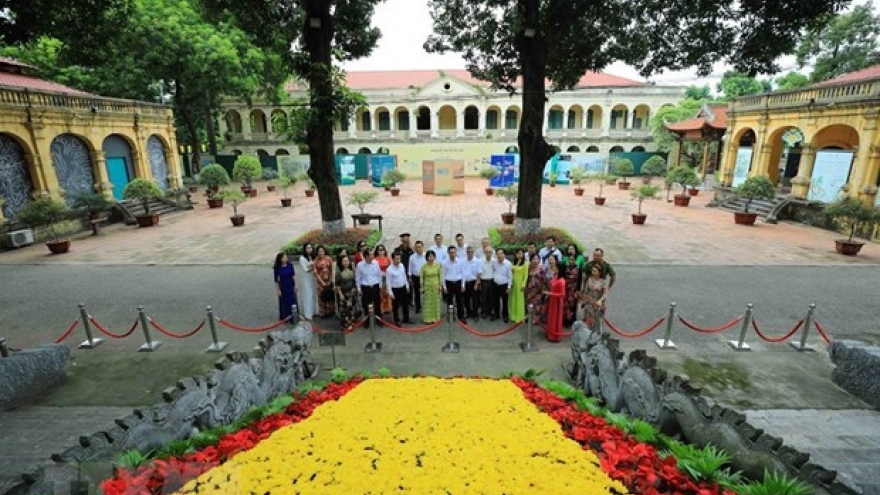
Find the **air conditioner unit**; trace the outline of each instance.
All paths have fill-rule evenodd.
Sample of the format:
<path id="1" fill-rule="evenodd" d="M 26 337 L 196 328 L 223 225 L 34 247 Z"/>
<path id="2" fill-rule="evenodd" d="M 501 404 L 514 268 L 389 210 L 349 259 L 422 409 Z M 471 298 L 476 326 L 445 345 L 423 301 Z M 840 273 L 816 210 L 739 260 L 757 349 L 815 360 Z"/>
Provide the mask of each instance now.
<path id="1" fill-rule="evenodd" d="M 19 247 L 32 244 L 34 243 L 34 235 L 32 229 L 28 229 L 24 230 L 16 231 L 8 233 L 8 242 L 14 247 Z"/>

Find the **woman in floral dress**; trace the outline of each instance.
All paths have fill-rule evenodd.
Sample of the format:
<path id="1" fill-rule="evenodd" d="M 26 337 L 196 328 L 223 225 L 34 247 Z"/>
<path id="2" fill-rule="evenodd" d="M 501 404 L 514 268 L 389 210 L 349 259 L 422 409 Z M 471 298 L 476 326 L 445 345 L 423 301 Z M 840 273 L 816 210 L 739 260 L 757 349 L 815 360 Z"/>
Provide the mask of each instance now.
<path id="1" fill-rule="evenodd" d="M 420 273 L 421 280 L 422 302 L 422 316 L 423 322 L 428 324 L 436 322 L 440 320 L 442 291 L 441 269 L 440 265 L 435 262 L 436 256 L 433 250 L 428 250 L 425 256 L 426 262 L 423 266 Z"/>
<path id="2" fill-rule="evenodd" d="M 388 267 L 391 263 L 391 259 L 388 255 L 386 248 L 383 244 L 378 244 L 374 250 L 374 258 L 381 268 L 383 276 L 383 281 L 381 286 L 380 305 L 380 312 L 377 316 L 381 317 L 384 315 L 392 313 L 393 309 L 393 301 L 391 298 L 385 285 L 384 275 Z"/>
<path id="3" fill-rule="evenodd" d="M 316 287 L 319 301 L 317 314 L 324 318 L 328 318 L 332 317 L 335 311 L 335 295 L 333 291 L 333 260 L 328 254 L 324 245 L 318 245 L 315 250 L 315 258 L 313 262 L 313 271 L 316 282 Z"/>
<path id="4" fill-rule="evenodd" d="M 593 264 L 590 273 L 584 284 L 584 290 L 581 299 L 581 304 L 583 305 L 584 315 L 583 322 L 592 330 L 597 330 L 599 322 L 603 317 L 605 311 L 606 283 L 603 273 L 602 266 L 598 264 Z"/>
<path id="5" fill-rule="evenodd" d="M 533 324 L 539 324 L 544 311 L 544 292 L 546 289 L 547 283 L 543 267 L 539 256 L 534 256 L 530 259 L 528 276 L 526 288 L 526 305 L 533 305 Z"/>
<path id="6" fill-rule="evenodd" d="M 581 285 L 581 270 L 579 265 L 575 256 L 569 252 L 569 255 L 564 260 L 564 264 L 559 267 L 564 270 L 564 275 L 566 291 L 565 295 L 563 315 L 563 325 L 570 326 L 576 319 L 578 300 L 577 290 Z"/>
<path id="7" fill-rule="evenodd" d="M 349 326 L 353 324 L 360 315 L 357 309 L 358 296 L 354 278 L 354 272 L 351 258 L 341 252 L 337 257 L 335 276 L 335 288 L 337 299 L 337 307 L 341 323 L 342 329 L 346 330 Z"/>

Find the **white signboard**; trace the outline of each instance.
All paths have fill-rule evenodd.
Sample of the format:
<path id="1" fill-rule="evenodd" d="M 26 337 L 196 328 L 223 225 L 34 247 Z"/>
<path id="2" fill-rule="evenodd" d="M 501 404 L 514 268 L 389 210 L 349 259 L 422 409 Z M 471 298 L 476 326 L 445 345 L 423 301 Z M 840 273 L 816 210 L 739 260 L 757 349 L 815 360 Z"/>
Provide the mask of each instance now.
<path id="1" fill-rule="evenodd" d="M 841 187 L 847 183 L 853 158 L 853 151 L 821 150 L 816 153 L 807 200 L 829 203 L 835 201 L 841 194 Z"/>
<path id="2" fill-rule="evenodd" d="M 734 172 L 733 171 L 732 187 L 736 187 L 743 183 L 746 179 L 750 170 L 753 153 L 753 148 L 749 147 L 739 147 L 737 150 Z"/>

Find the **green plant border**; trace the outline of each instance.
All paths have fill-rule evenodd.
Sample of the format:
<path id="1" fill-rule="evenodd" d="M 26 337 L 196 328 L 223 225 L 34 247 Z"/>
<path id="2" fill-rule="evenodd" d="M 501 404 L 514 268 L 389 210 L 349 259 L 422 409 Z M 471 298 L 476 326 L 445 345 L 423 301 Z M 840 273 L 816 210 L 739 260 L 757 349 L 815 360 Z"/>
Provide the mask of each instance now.
<path id="1" fill-rule="evenodd" d="M 538 233 L 527 236 L 521 241 L 517 242 L 504 242 L 501 231 L 512 231 L 513 227 L 491 227 L 488 231 L 488 236 L 491 246 L 495 249 L 503 248 L 508 256 L 512 255 L 515 249 L 522 249 L 525 251 L 529 242 L 534 242 L 539 249 L 543 247 L 546 237 L 551 236 L 556 237 L 557 247 L 560 251 L 564 252 L 566 246 L 570 243 L 575 244 L 582 255 L 585 251 L 585 246 L 566 229 L 555 227 L 550 227 L 542 228 Z"/>
<path id="2" fill-rule="evenodd" d="M 323 230 L 315 229 L 304 233 L 285 244 L 281 247 L 280 251 L 290 256 L 302 255 L 302 245 L 307 242 L 311 242 L 316 245 L 321 244 L 325 246 L 331 256 L 335 256 L 340 249 L 344 248 L 348 251 L 349 255 L 353 255 L 357 242 L 352 243 L 344 242 L 316 242 L 315 237 L 323 234 Z M 382 232 L 377 229 L 353 229 L 346 229 L 347 234 L 353 235 L 359 232 L 365 233 L 363 239 L 370 248 L 380 243 L 384 236 Z"/>

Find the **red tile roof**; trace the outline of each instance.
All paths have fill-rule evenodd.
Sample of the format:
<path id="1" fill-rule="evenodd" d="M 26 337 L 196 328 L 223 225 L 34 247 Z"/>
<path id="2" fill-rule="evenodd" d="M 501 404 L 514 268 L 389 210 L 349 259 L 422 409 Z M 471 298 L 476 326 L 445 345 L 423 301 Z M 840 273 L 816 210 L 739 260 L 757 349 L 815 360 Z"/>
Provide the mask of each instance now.
<path id="1" fill-rule="evenodd" d="M 695 118 L 674 123 L 665 124 L 666 128 L 671 131 L 677 131 L 681 132 L 694 131 L 702 129 L 706 126 L 721 130 L 726 130 L 727 126 L 727 104 L 719 105 L 707 105 L 709 111 L 712 115 L 706 115 L 706 107 L 702 108 Z"/>
<path id="2" fill-rule="evenodd" d="M 0 69 L 13 68 L 36 70 L 34 66 L 29 65 L 19 61 L 13 58 L 4 57 L 0 57 Z M 21 72 L 21 70 L 14 70 L 14 72 Z"/>
<path id="3" fill-rule="evenodd" d="M 435 80 L 447 75 L 469 84 L 488 87 L 489 83 L 474 78 L 467 70 L 457 69 L 453 70 L 384 71 L 352 71 L 347 73 L 347 86 L 356 90 L 391 89 L 400 89 L 412 87 L 422 87 Z M 646 83 L 624 78 L 601 72 L 588 72 L 578 82 L 577 87 L 631 87 L 646 86 Z M 301 85 L 291 81 L 287 86 L 288 90 L 302 89 Z"/>
<path id="4" fill-rule="evenodd" d="M 22 88 L 39 91 L 48 91 L 65 93 L 77 95 L 90 95 L 90 94 L 73 88 L 52 82 L 20 74 L 4 72 L 0 71 L 0 87 L 5 87 Z"/>
<path id="5" fill-rule="evenodd" d="M 880 79 L 880 64 L 838 76 L 832 79 L 817 84 L 814 86 L 825 86 L 858 82 L 871 80 Z"/>

